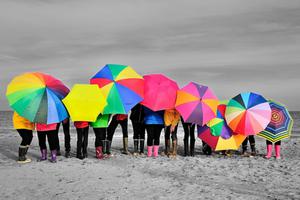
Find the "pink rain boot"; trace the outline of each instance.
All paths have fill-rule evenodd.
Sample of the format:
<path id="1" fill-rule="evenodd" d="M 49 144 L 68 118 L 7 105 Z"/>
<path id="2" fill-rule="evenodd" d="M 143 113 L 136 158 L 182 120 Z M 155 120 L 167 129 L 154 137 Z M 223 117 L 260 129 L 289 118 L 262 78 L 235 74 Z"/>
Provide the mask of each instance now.
<path id="1" fill-rule="evenodd" d="M 265 157 L 266 159 L 270 159 L 272 155 L 272 144 L 268 144 L 267 147 L 267 155 Z"/>
<path id="2" fill-rule="evenodd" d="M 281 158 L 280 155 L 280 145 L 275 145 L 275 153 L 276 159 L 280 159 Z"/>
<path id="3" fill-rule="evenodd" d="M 147 157 L 151 157 L 152 155 L 153 146 L 147 146 Z"/>
<path id="4" fill-rule="evenodd" d="M 158 155 L 159 145 L 154 145 L 153 155 L 155 158 L 159 156 Z"/>

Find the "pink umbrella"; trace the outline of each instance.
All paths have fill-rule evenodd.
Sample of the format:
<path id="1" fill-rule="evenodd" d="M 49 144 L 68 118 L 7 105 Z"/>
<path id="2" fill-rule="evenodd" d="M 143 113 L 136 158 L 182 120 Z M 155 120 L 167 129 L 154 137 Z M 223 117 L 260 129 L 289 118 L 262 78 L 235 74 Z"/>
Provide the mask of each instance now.
<path id="1" fill-rule="evenodd" d="M 176 108 L 179 112 L 183 118 L 185 122 L 197 124 L 202 126 L 208 123 L 212 119 L 216 117 L 216 113 L 219 102 L 217 98 L 212 91 L 206 86 L 200 85 L 191 81 L 190 83 L 178 91 L 177 93 Z"/>
<path id="2" fill-rule="evenodd" d="M 172 109 L 175 107 L 176 97 L 177 90 L 179 89 L 177 83 L 174 81 L 161 74 L 153 74 L 149 75 L 145 75 L 144 78 L 144 100 L 140 103 L 143 105 L 149 108 L 154 111 L 164 110 L 168 109 Z"/>

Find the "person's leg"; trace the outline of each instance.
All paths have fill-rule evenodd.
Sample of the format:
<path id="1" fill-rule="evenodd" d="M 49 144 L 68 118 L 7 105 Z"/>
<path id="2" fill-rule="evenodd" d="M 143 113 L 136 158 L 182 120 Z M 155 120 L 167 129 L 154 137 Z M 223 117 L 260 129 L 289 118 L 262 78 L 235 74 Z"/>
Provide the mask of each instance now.
<path id="1" fill-rule="evenodd" d="M 46 160 L 47 158 L 47 153 L 46 138 L 46 133 L 43 131 L 37 131 L 38 138 L 40 150 L 41 152 L 41 156 L 40 161 Z"/>
<path id="2" fill-rule="evenodd" d="M 155 125 L 154 136 L 154 142 L 153 151 L 153 155 L 154 157 L 158 157 L 159 148 L 160 140 L 161 130 L 162 132 L 163 126 L 161 125 Z"/>
<path id="3" fill-rule="evenodd" d="M 49 145 L 51 152 L 51 160 L 49 161 L 53 162 L 56 162 L 57 150 L 56 151 L 57 147 L 57 130 L 52 130 L 54 131 L 46 131 L 46 133 Z"/>
<path id="4" fill-rule="evenodd" d="M 279 141 L 275 143 L 275 153 L 276 159 L 280 159 L 281 157 L 280 152 L 281 148 L 280 150 L 281 145 L 281 141 Z"/>
<path id="5" fill-rule="evenodd" d="M 194 157 L 195 140 L 195 125 L 191 125 L 190 130 L 190 156 Z"/>
<path id="6" fill-rule="evenodd" d="M 164 130 L 165 136 L 164 134 L 165 138 L 165 149 L 164 154 L 168 156 L 169 156 L 170 152 L 170 135 L 171 125 L 169 126 L 165 126 Z"/>
<path id="7" fill-rule="evenodd" d="M 32 139 L 32 132 L 31 130 L 21 129 L 17 129 L 18 132 L 22 139 L 22 141 L 19 147 L 18 158 L 18 163 L 27 163 L 31 162 L 31 159 L 27 158 L 26 157 L 27 152 Z"/>
<path id="8" fill-rule="evenodd" d="M 94 128 L 95 136 L 95 138 L 96 136 L 95 141 L 96 157 L 99 159 L 103 159 L 104 155 L 103 157 L 103 141 L 105 138 L 105 128 Z"/>
<path id="9" fill-rule="evenodd" d="M 251 151 L 251 155 L 254 156 L 256 155 L 255 141 L 255 137 L 252 135 L 249 136 L 249 140 Z"/>
<path id="10" fill-rule="evenodd" d="M 140 149 L 139 153 L 142 154 L 144 154 L 144 150 L 145 136 L 145 125 L 141 123 L 142 124 L 139 124 L 140 129 L 139 133 L 140 137 L 139 143 L 140 141 Z"/>
<path id="11" fill-rule="evenodd" d="M 147 149 L 148 151 L 147 156 L 150 157 L 152 156 L 153 146 L 154 134 L 154 130 L 153 125 L 146 125 L 147 135 Z"/>
<path id="12" fill-rule="evenodd" d="M 88 144 L 88 140 L 89 126 L 88 126 L 84 128 L 83 133 L 83 144 L 82 153 L 84 158 L 87 158 L 88 157 L 87 150 Z"/>
<path id="13" fill-rule="evenodd" d="M 174 159 L 177 155 L 177 131 L 178 125 L 177 125 L 172 133 L 171 132 L 172 136 L 171 135 L 172 139 L 172 157 L 174 157 Z"/>
<path id="14" fill-rule="evenodd" d="M 118 125 L 118 121 L 117 120 L 113 118 L 107 129 L 107 134 L 108 134 L 107 138 L 111 143 L 113 139 L 113 136 Z"/>
<path id="15" fill-rule="evenodd" d="M 128 119 L 123 120 L 118 122 L 120 123 L 123 135 L 123 146 L 122 153 L 127 155 L 129 154 L 128 147 Z"/>
<path id="16" fill-rule="evenodd" d="M 54 139 L 56 147 L 55 148 L 57 157 L 58 156 L 62 155 L 61 154 L 60 150 L 59 137 L 58 133 L 59 131 L 60 130 L 56 129 L 56 133 L 54 135 Z"/>
<path id="17" fill-rule="evenodd" d="M 59 139 L 58 137 L 56 142 L 57 144 L 57 149 L 56 147 L 57 151 L 57 155 L 61 155 L 60 150 L 60 144 Z M 60 123 L 57 123 L 57 128 L 56 129 L 59 134 Z"/>
<path id="18" fill-rule="evenodd" d="M 134 149 L 134 156 L 137 156 L 138 154 L 138 148 L 140 136 L 139 130 L 140 132 L 139 123 L 132 122 L 133 132 Z"/>
<path id="19" fill-rule="evenodd" d="M 271 142 L 268 140 L 266 140 L 267 149 L 267 153 L 265 157 L 266 158 L 268 159 L 271 158 L 272 154 L 272 149 L 273 145 L 272 142 Z"/>
<path id="20" fill-rule="evenodd" d="M 243 155 L 247 155 L 247 151 L 248 139 L 249 141 L 248 137 L 246 137 L 242 144 L 242 153 Z"/>
<path id="21" fill-rule="evenodd" d="M 189 139 L 190 125 L 186 123 L 182 123 L 184 131 L 184 156 L 188 156 L 189 154 L 188 150 L 189 148 Z"/>
<path id="22" fill-rule="evenodd" d="M 70 121 L 68 120 L 65 122 L 63 122 L 63 128 L 65 144 L 64 143 L 65 147 L 65 153 L 66 157 L 69 157 L 70 155 L 71 148 L 70 141 L 71 143 L 70 128 Z"/>
<path id="23" fill-rule="evenodd" d="M 80 159 L 83 159 L 82 150 L 83 133 L 83 129 L 81 128 L 76 128 L 77 134 L 77 150 L 76 157 Z"/>

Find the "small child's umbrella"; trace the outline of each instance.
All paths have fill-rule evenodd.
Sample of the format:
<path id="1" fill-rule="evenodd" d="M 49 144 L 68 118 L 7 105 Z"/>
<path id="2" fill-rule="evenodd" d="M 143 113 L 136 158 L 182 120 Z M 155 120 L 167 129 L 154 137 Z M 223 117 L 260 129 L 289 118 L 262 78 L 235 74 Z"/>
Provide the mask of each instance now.
<path id="1" fill-rule="evenodd" d="M 83 84 L 75 84 L 68 95 L 63 99 L 63 102 L 68 110 L 72 120 L 75 121 L 80 121 L 95 122 L 97 118 L 100 113 L 103 113 L 103 110 L 107 103 L 100 89 L 97 85 Z"/>
<path id="2" fill-rule="evenodd" d="M 271 119 L 271 109 L 269 104 L 267 100 L 262 96 L 258 94 L 250 92 L 245 92 L 247 93 L 242 93 L 236 96 L 230 100 L 226 108 L 225 117 L 228 125 L 233 131 L 233 132 L 242 134 L 246 136 L 251 135 L 255 135 L 262 131 L 266 128 L 269 123 Z"/>
<path id="3" fill-rule="evenodd" d="M 225 139 L 220 136 L 216 136 L 212 135 L 211 130 L 207 125 L 201 126 L 198 125 L 197 128 L 198 133 L 198 137 L 210 146 L 213 150 L 217 151 L 226 150 L 237 150 L 244 140 L 245 140 L 246 136 L 239 134 L 235 135 L 231 135 L 231 137 L 227 139 Z"/>
<path id="4" fill-rule="evenodd" d="M 269 101 L 270 106 L 272 111 L 272 115 L 271 120 L 267 127 L 263 131 L 258 134 L 258 136 L 262 137 L 274 143 L 281 140 L 285 138 L 289 138 L 290 137 L 293 125 L 293 120 L 291 116 L 285 106 L 279 103 L 273 101 Z"/>
<path id="5" fill-rule="evenodd" d="M 203 86 L 193 82 L 191 82 L 181 89 L 177 91 L 176 109 L 177 109 L 183 118 L 184 122 L 197 124 L 202 126 L 208 123 L 208 121 L 216 117 L 216 112 L 218 104 L 218 99 L 211 90 L 207 86 Z"/>
<path id="6" fill-rule="evenodd" d="M 69 93 L 69 89 L 59 80 L 47 74 L 36 72 L 31 73 L 25 73 L 15 77 L 8 85 L 6 95 L 10 106 L 21 116 L 31 121 L 32 122 L 48 124 L 57 123 L 62 121 L 68 117 L 68 114 L 61 100 Z"/>
<path id="7" fill-rule="evenodd" d="M 161 74 L 152 74 L 150 75 L 146 75 L 144 76 L 145 84 L 144 82 L 145 89 L 144 100 L 140 103 L 143 105 L 154 111 L 172 109 L 175 107 L 176 97 L 176 93 L 179 88 L 176 82 Z"/>
<path id="8" fill-rule="evenodd" d="M 129 66 L 112 64 L 107 64 L 95 75 L 90 79 L 90 84 L 97 84 L 102 91 L 104 96 L 106 99 L 108 104 L 104 109 L 104 114 L 126 114 L 137 104 L 143 100 L 144 94 L 144 81 L 142 76 L 141 76 Z"/>

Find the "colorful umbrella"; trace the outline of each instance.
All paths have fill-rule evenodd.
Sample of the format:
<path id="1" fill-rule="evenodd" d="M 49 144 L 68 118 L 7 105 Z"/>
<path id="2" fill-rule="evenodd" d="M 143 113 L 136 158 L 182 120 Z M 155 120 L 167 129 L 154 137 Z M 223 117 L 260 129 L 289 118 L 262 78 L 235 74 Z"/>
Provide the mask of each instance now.
<path id="1" fill-rule="evenodd" d="M 137 104 L 143 100 L 144 92 L 144 81 L 142 77 L 129 66 L 120 65 L 112 64 L 107 64 L 94 76 L 90 80 L 90 84 L 97 84 L 101 89 L 108 103 L 104 110 L 104 114 L 126 114 Z"/>
<path id="2" fill-rule="evenodd" d="M 36 72 L 31 73 L 25 73 L 15 77 L 8 85 L 6 94 L 9 104 L 12 108 L 15 111 L 21 116 L 33 122 L 48 124 L 57 123 L 67 118 L 68 114 L 61 100 L 63 98 L 68 94 L 69 90 L 62 82 L 47 74 Z"/>
<path id="3" fill-rule="evenodd" d="M 206 143 L 213 149 L 216 151 L 227 150 L 237 150 L 244 140 L 245 140 L 246 136 L 240 135 L 242 134 L 233 135 L 229 138 L 228 139 L 224 139 L 221 137 L 212 135 L 209 127 L 205 125 L 203 126 L 199 126 L 198 124 L 197 128 L 198 132 L 198 137 Z"/>
<path id="4" fill-rule="evenodd" d="M 172 80 L 161 74 L 152 74 L 150 75 L 146 75 L 144 76 L 145 84 L 145 91 L 144 100 L 140 103 L 143 105 L 154 111 L 172 109 L 175 107 L 176 97 L 176 93 L 179 88 L 176 82 Z"/>
<path id="5" fill-rule="evenodd" d="M 265 98 L 258 94 L 250 92 L 245 92 L 247 93 L 242 93 L 236 96 L 230 100 L 226 108 L 225 118 L 229 127 L 236 133 L 240 133 L 247 136 L 249 135 L 253 135 L 257 134 L 266 128 L 269 123 L 271 119 L 271 109 L 269 104 Z"/>
<path id="6" fill-rule="evenodd" d="M 286 138 L 290 137 L 292 129 L 293 124 L 293 120 L 288 111 L 282 104 L 272 101 L 269 102 L 272 112 L 272 114 L 271 121 L 265 129 L 261 132 L 258 135 L 274 143 L 283 139 Z"/>
<path id="7" fill-rule="evenodd" d="M 97 85 L 83 84 L 75 84 L 68 95 L 63 99 L 63 102 L 68 110 L 71 117 L 73 121 L 85 121 L 92 122 L 96 121 L 97 118 L 99 114 L 103 112 L 103 110 L 107 103 L 101 91 Z"/>
<path id="8" fill-rule="evenodd" d="M 216 117 L 216 112 L 218 104 L 218 99 L 210 89 L 206 86 L 204 86 L 191 82 L 177 92 L 176 108 L 179 112 L 183 118 L 185 122 L 190 123 L 194 123 L 202 126 L 208 123 L 208 121 Z"/>

